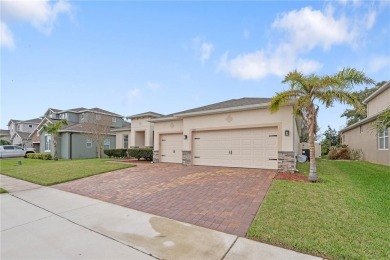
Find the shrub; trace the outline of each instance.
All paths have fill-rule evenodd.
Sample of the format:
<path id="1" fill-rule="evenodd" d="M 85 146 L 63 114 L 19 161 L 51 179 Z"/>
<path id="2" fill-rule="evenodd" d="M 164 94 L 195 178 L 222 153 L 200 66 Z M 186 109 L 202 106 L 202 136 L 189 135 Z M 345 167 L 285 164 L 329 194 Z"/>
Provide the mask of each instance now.
<path id="1" fill-rule="evenodd" d="M 11 145 L 11 143 L 9 141 L 1 139 L 0 141 L 0 145 Z"/>
<path id="2" fill-rule="evenodd" d="M 48 153 L 28 153 L 27 156 L 27 158 L 32 159 L 37 159 L 48 160 L 52 160 L 52 154 Z"/>
<path id="3" fill-rule="evenodd" d="M 138 159 L 143 158 L 150 161 L 151 160 L 153 159 L 153 148 L 130 148 L 132 149 L 128 149 L 128 153 L 130 157 L 133 157 Z"/>
<path id="4" fill-rule="evenodd" d="M 337 148 L 333 147 L 329 152 L 328 155 L 328 159 L 331 160 L 347 160 L 351 159 L 351 152 L 349 148 L 347 147 L 343 147 Z"/>
<path id="5" fill-rule="evenodd" d="M 350 153 L 351 160 L 361 160 L 363 157 L 363 153 L 361 149 L 352 149 Z"/>
<path id="6" fill-rule="evenodd" d="M 104 152 L 108 157 L 122 158 L 127 157 L 127 149 L 105 149 Z"/>

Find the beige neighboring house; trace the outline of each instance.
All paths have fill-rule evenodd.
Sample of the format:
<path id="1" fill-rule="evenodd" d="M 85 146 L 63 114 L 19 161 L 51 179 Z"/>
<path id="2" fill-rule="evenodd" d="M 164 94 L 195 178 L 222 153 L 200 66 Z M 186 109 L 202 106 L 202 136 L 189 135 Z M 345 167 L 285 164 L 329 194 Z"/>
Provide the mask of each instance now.
<path id="1" fill-rule="evenodd" d="M 299 135 L 297 126 L 298 122 L 294 115 L 292 103 L 282 107 L 277 113 L 271 113 L 268 107 L 271 99 L 267 98 L 242 98 L 225 101 L 148 120 L 154 124 L 154 156 L 153 161 L 156 163 L 160 162 L 181 163 L 185 165 L 198 165 L 255 168 L 270 169 L 289 172 L 294 172 L 299 146 Z M 132 120 L 132 132 L 135 124 Z"/>
<path id="2" fill-rule="evenodd" d="M 131 123 L 126 122 L 126 124 L 121 128 L 110 130 L 116 134 L 116 140 L 117 148 L 138 148 L 153 147 L 154 128 L 154 124 L 149 121 L 160 117 L 164 115 L 149 111 L 144 113 L 133 115 L 125 118 L 131 120 Z"/>
<path id="3" fill-rule="evenodd" d="M 388 82 L 363 101 L 363 102 L 367 107 L 367 118 L 364 119 L 356 123 L 341 130 L 342 143 L 347 145 L 352 149 L 361 149 L 363 153 L 363 160 L 375 163 L 390 165 L 389 135 L 390 130 L 389 128 L 379 133 L 373 126 L 373 124 L 379 115 L 385 110 L 390 107 L 390 80 Z"/>

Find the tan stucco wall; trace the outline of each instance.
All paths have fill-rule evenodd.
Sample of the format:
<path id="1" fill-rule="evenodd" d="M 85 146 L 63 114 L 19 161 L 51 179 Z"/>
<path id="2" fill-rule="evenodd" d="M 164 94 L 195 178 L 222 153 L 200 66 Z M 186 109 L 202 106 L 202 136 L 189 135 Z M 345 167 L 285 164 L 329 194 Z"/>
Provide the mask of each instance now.
<path id="1" fill-rule="evenodd" d="M 296 129 L 294 122 L 292 106 L 287 106 L 281 108 L 278 112 L 271 114 L 268 108 L 236 112 L 224 113 L 191 117 L 183 118 L 185 119 L 179 121 L 161 122 L 155 123 L 154 129 L 155 131 L 155 136 L 154 149 L 159 151 L 159 134 L 166 133 L 183 133 L 183 151 L 190 151 L 192 146 L 192 135 L 193 131 L 211 130 L 232 129 L 237 128 L 260 127 L 265 127 L 274 126 L 278 127 L 278 151 L 294 151 L 294 137 Z M 284 130 L 289 130 L 291 135 L 287 136 L 284 135 Z M 184 140 L 184 135 L 187 135 L 187 140 Z M 296 145 L 299 144 L 295 139 Z"/>
<path id="2" fill-rule="evenodd" d="M 133 146 L 139 143 L 139 141 L 136 142 L 136 136 L 141 136 L 136 134 L 137 131 L 144 131 L 145 133 L 145 140 L 144 142 L 145 146 L 153 146 L 153 131 L 154 127 L 153 123 L 147 122 L 153 117 L 145 117 L 143 118 L 132 119 L 131 122 L 131 131 L 130 140 L 131 146 Z"/>
<path id="3" fill-rule="evenodd" d="M 390 106 L 390 88 L 389 88 L 383 92 L 367 103 L 367 115 L 368 117 L 376 114 L 381 111 L 385 110 L 386 108 Z"/>
<path id="4" fill-rule="evenodd" d="M 342 135 L 343 144 L 347 145 L 352 149 L 361 149 L 363 152 L 363 160 L 375 163 L 390 165 L 390 150 L 378 150 L 378 140 L 376 131 L 372 127 L 372 121 L 362 125 L 362 133 L 360 133 L 360 128 L 359 126 L 355 128 L 345 132 Z"/>
<path id="5" fill-rule="evenodd" d="M 315 143 L 315 156 L 316 158 L 320 158 L 321 156 L 321 144 L 319 143 Z M 299 143 L 299 154 L 302 154 L 302 150 L 305 149 L 310 149 L 310 147 L 309 143 Z"/>
<path id="6" fill-rule="evenodd" d="M 129 149 L 132 145 L 130 139 L 131 135 L 131 131 L 129 130 L 125 130 L 127 131 L 123 131 L 117 132 L 115 133 L 116 137 L 116 148 L 123 148 L 124 144 L 123 139 L 124 139 L 124 135 L 128 135 L 128 147 Z"/>
<path id="7" fill-rule="evenodd" d="M 154 123 L 154 150 L 159 150 L 160 142 L 159 144 L 160 136 L 161 134 L 176 133 L 183 133 L 183 121 L 181 120 L 172 120 L 174 121 L 170 121 Z"/>

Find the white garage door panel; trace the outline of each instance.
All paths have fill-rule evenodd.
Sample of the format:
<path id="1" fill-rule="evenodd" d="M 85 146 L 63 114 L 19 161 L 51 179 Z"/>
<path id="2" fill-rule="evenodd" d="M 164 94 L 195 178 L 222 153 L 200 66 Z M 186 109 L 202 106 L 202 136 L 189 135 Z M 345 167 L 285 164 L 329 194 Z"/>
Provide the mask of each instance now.
<path id="1" fill-rule="evenodd" d="M 182 134 L 165 134 L 160 136 L 160 144 L 161 162 L 182 163 Z"/>
<path id="2" fill-rule="evenodd" d="M 277 169 L 277 160 L 271 160 L 277 158 L 277 127 L 269 127 L 267 128 L 256 128 L 232 130 L 207 131 L 199 132 L 194 132 L 193 147 L 193 161 L 194 165 L 226 166 L 231 167 L 261 168 L 268 169 Z"/>

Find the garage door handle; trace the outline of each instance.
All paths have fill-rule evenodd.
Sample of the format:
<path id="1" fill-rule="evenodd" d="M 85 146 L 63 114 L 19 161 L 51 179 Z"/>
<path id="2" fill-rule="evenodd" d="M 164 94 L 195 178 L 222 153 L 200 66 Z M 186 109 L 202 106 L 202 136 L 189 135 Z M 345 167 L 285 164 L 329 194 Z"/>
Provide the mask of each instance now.
<path id="1" fill-rule="evenodd" d="M 201 158 L 197 156 L 196 156 L 193 158 Z"/>
<path id="2" fill-rule="evenodd" d="M 277 137 L 277 135 L 269 135 L 269 137 Z"/>
<path id="3" fill-rule="evenodd" d="M 165 155 L 160 155 L 163 156 L 167 156 Z"/>
<path id="4" fill-rule="evenodd" d="M 278 159 L 269 158 L 269 160 L 277 161 Z"/>
<path id="5" fill-rule="evenodd" d="M 201 139 L 199 138 L 193 138 L 196 140 Z"/>

